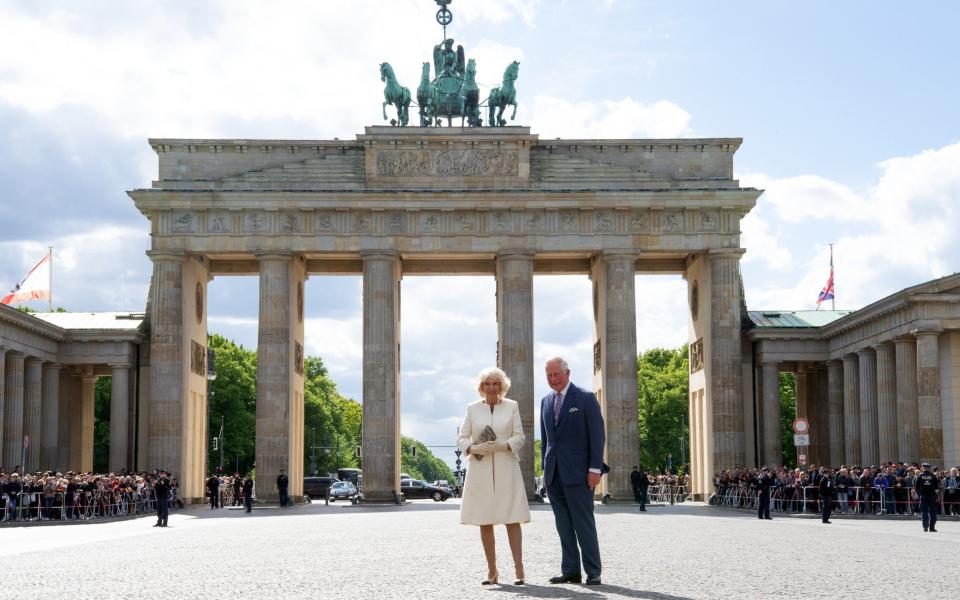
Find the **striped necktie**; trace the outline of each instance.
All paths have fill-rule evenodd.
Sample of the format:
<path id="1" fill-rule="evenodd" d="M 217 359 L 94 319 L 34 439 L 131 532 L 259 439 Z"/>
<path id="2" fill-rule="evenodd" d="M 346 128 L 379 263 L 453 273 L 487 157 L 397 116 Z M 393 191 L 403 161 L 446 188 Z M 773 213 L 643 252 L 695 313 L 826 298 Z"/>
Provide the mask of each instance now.
<path id="1" fill-rule="evenodd" d="M 555 392 L 554 399 L 554 403 L 553 412 L 555 426 L 557 424 L 560 416 L 561 406 L 563 398 L 559 392 Z"/>

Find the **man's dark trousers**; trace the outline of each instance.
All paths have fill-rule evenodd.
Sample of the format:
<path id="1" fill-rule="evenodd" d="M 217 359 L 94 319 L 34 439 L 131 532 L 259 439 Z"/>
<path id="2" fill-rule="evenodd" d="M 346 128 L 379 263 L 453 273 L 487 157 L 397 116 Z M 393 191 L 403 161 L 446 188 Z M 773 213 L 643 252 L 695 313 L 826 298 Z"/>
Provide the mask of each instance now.
<path id="1" fill-rule="evenodd" d="M 281 487 L 279 490 L 279 496 L 280 506 L 283 507 L 292 505 L 289 498 L 288 493 L 288 489 L 285 487 Z"/>
<path id="2" fill-rule="evenodd" d="M 934 529 L 937 521 L 936 503 L 936 498 L 927 499 L 920 497 L 920 508 L 922 520 L 923 530 Z"/>
<path id="3" fill-rule="evenodd" d="M 828 522 L 832 513 L 832 498 L 828 497 L 821 497 L 821 510 L 822 522 Z"/>
<path id="4" fill-rule="evenodd" d="M 769 491 L 765 492 L 761 492 L 758 501 L 758 519 L 770 519 L 770 496 Z"/>
<path id="5" fill-rule="evenodd" d="M 637 493 L 639 497 L 640 509 L 641 511 L 645 511 L 645 505 L 647 502 L 647 490 L 644 488 L 639 488 Z"/>
<path id="6" fill-rule="evenodd" d="M 554 513 L 556 526 L 561 542 L 562 555 L 561 570 L 562 574 L 581 574 L 581 548 L 583 566 L 588 575 L 599 575 L 601 571 L 601 563 L 594 516 L 594 504 L 593 491 L 586 483 L 579 485 L 563 485 L 558 474 L 554 474 L 551 484 L 547 485 L 548 495 Z"/>
<path id="7" fill-rule="evenodd" d="M 162 526 L 167 526 L 169 512 L 168 507 L 168 498 L 165 497 L 157 499 L 157 510 L 158 524 Z"/>

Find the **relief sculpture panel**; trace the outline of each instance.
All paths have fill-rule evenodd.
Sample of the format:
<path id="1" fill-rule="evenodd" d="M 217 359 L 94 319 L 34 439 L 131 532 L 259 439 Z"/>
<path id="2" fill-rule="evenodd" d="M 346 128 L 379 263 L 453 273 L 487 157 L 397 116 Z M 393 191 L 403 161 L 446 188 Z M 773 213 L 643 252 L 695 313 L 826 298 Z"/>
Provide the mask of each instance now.
<path id="1" fill-rule="evenodd" d="M 376 175 L 384 177 L 473 177 L 518 176 L 518 152 L 513 150 L 481 150 L 450 149 L 446 150 L 381 150 L 376 153 Z"/>

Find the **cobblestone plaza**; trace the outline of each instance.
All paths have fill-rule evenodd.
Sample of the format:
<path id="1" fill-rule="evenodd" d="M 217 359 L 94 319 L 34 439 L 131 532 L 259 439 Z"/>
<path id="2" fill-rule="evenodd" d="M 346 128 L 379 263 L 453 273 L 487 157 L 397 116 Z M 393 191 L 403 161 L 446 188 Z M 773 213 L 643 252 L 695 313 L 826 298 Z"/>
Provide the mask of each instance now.
<path id="1" fill-rule="evenodd" d="M 360 507 L 316 504 L 287 509 L 258 509 L 248 516 L 241 511 L 194 508 L 173 513 L 168 529 L 154 529 L 152 516 L 111 523 L 3 528 L 0 554 L 9 576 L 3 596 L 16 599 L 67 597 L 152 598 L 510 598 L 514 597 L 683 599 L 732 598 L 893 598 L 902 597 L 945 598 L 955 596 L 956 555 L 960 549 L 960 522 L 942 522 L 936 534 L 924 534 L 918 521 L 840 520 L 825 526 L 815 517 L 780 518 L 765 523 L 748 514 L 694 504 L 652 508 L 645 515 L 626 505 L 596 507 L 603 563 L 603 586 L 549 585 L 547 579 L 558 572 L 560 550 L 549 506 L 534 505 L 531 523 L 523 528 L 527 586 L 479 586 L 486 572 L 476 528 L 458 525 L 458 502 L 439 503 L 417 501 L 405 507 Z M 501 580 L 512 581 L 513 568 L 502 527 L 497 536 Z"/>

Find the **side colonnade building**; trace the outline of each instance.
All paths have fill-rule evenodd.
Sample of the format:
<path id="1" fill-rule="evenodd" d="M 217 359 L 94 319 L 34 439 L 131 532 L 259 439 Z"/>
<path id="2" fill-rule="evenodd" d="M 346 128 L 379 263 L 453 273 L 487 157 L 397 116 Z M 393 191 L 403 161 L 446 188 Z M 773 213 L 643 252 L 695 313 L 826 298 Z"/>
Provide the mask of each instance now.
<path id="1" fill-rule="evenodd" d="M 18 466 L 27 471 L 89 472 L 93 470 L 94 432 L 94 387 L 98 377 L 111 376 L 111 398 L 109 471 L 116 472 L 132 470 L 136 462 L 137 439 L 146 420 L 141 418 L 140 366 L 148 361 L 146 337 L 141 330 L 144 313 L 25 313 L 8 306 L 0 305 L 0 464 L 8 474 Z"/>
<path id="2" fill-rule="evenodd" d="M 796 378 L 797 414 L 810 422 L 810 442 L 806 464 L 875 466 L 885 462 L 929 463 L 940 468 L 960 465 L 960 275 L 955 274 L 907 288 L 856 311 L 749 311 L 744 337 L 745 371 L 754 385 L 747 405 L 757 417 L 749 429 L 754 464 L 780 465 L 781 461 L 780 406 L 778 373 L 791 372 Z"/>

